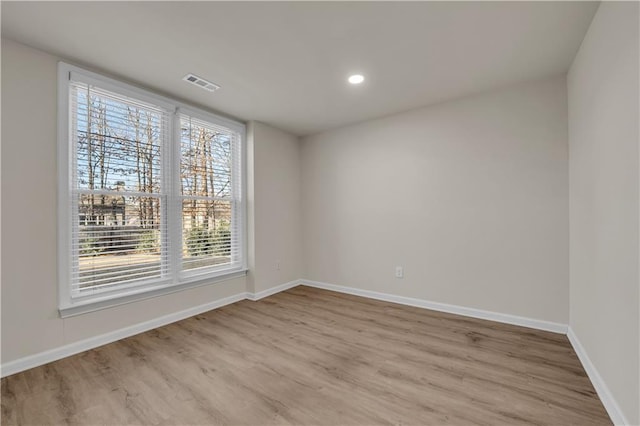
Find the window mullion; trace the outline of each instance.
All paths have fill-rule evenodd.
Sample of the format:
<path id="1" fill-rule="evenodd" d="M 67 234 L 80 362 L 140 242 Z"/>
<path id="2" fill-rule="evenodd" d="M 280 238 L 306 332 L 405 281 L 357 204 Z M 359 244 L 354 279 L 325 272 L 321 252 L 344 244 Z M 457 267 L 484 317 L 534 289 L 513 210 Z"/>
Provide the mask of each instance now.
<path id="1" fill-rule="evenodd" d="M 169 264 L 171 265 L 172 281 L 178 282 L 181 265 L 182 242 L 180 196 L 180 160 L 181 132 L 180 119 L 177 109 L 172 115 L 172 127 L 171 138 L 168 160 L 170 186 L 169 197 L 170 199 L 168 204 L 169 212 L 168 218 L 169 222 L 169 236 L 170 256 Z"/>

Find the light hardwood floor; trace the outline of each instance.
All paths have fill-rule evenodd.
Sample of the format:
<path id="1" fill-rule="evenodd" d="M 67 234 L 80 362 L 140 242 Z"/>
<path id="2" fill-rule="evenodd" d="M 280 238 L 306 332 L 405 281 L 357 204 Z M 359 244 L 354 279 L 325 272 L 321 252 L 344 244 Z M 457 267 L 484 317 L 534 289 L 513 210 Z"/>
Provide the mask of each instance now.
<path id="1" fill-rule="evenodd" d="M 611 423 L 566 336 L 372 300 L 301 286 L 256 302 L 244 301 L 2 379 L 1 424 L 202 424 L 251 425 L 282 424 L 309 425 L 438 425 L 493 424 L 602 425 Z"/>

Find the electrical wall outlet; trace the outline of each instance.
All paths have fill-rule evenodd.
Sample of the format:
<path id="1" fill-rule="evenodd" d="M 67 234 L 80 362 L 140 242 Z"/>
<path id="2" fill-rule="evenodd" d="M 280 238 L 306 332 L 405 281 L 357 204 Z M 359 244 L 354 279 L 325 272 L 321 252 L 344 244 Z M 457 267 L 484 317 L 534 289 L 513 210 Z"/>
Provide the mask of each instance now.
<path id="1" fill-rule="evenodd" d="M 403 268 L 402 266 L 396 266 L 395 271 L 395 277 L 398 278 L 403 278 L 404 273 Z"/>

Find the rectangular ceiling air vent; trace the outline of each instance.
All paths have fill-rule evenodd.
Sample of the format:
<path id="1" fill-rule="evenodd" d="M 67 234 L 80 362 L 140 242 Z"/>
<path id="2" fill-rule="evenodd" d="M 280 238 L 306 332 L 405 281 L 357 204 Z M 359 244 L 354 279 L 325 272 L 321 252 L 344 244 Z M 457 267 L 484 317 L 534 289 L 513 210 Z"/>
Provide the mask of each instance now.
<path id="1" fill-rule="evenodd" d="M 213 92 L 219 89 L 220 86 L 212 82 L 206 80 L 193 74 L 188 74 L 182 78 L 183 80 L 202 88 L 208 91 Z"/>

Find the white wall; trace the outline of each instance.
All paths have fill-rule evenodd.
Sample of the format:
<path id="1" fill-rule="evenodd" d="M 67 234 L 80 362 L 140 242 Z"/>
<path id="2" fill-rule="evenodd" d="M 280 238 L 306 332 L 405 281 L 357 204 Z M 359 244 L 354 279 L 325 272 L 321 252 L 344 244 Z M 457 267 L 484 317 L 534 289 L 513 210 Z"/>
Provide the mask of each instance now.
<path id="1" fill-rule="evenodd" d="M 56 254 L 57 222 L 56 152 L 57 104 L 57 58 L 14 42 L 2 40 L 2 266 L 2 363 L 129 326 L 245 291 L 245 279 L 236 279 L 65 319 L 59 319 L 57 308 L 57 258 Z"/>
<path id="2" fill-rule="evenodd" d="M 236 279 L 62 320 L 58 317 L 56 294 L 56 57 L 7 40 L 2 40 L 2 363 L 245 291 L 259 292 L 301 277 L 318 281 L 562 323 L 569 321 L 575 332 L 631 423 L 640 423 L 638 408 L 640 367 L 639 261 L 638 104 L 638 4 L 602 3 L 568 76 L 568 95 L 563 75 L 412 111 L 304 138 L 301 144 L 297 138 L 256 121 L 249 124 L 249 213 L 251 274 L 245 279 Z M 393 278 L 394 266 L 405 266 L 405 279 Z"/>
<path id="3" fill-rule="evenodd" d="M 639 150 L 639 54 L 638 3 L 602 2 L 568 74 L 570 165 L 570 276 L 570 325 L 631 425 L 640 423 L 639 354 L 640 339 L 639 316 L 639 226 Z"/>
<path id="4" fill-rule="evenodd" d="M 300 150 L 298 138 L 289 134 L 260 122 L 250 122 L 248 127 L 249 199 L 250 246 L 248 287 L 250 292 L 257 293 L 279 285 L 301 278 L 302 258 L 300 163 Z"/>
<path id="5" fill-rule="evenodd" d="M 561 323 L 568 322 L 568 206 L 567 111 L 565 78 L 561 76 L 379 119 L 304 138 L 302 148 L 303 220 L 306 279 Z M 405 266 L 405 279 L 394 279 L 395 265 Z"/>

